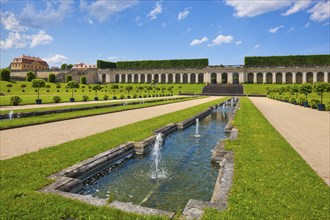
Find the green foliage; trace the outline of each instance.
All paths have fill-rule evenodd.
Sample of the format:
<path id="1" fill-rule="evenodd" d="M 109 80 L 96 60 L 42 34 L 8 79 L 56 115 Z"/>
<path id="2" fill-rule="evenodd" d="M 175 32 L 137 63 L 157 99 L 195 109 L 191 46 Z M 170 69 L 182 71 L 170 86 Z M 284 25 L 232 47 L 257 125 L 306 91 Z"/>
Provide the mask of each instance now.
<path id="1" fill-rule="evenodd" d="M 95 97 L 97 97 L 97 92 L 102 89 L 102 88 L 103 87 L 98 84 L 94 85 L 92 88 L 95 92 Z"/>
<path id="2" fill-rule="evenodd" d="M 318 104 L 322 103 L 320 101 L 316 99 L 312 99 L 310 102 L 310 106 L 314 109 L 318 108 L 317 107 L 317 103 Z"/>
<path id="3" fill-rule="evenodd" d="M 3 68 L 5 69 L 1 69 L 0 76 L 0 80 L 6 81 L 10 81 L 10 70 L 7 68 Z"/>
<path id="4" fill-rule="evenodd" d="M 81 87 L 80 86 L 78 82 L 74 81 L 70 81 L 67 83 L 67 87 L 71 89 L 72 89 L 72 94 L 71 98 L 73 98 L 74 89 L 77 88 Z"/>
<path id="5" fill-rule="evenodd" d="M 129 85 L 125 87 L 125 89 L 128 93 L 129 96 L 130 91 L 134 90 L 133 89 L 133 87 Z"/>
<path id="6" fill-rule="evenodd" d="M 6 86 L 9 90 L 13 85 L 12 84 L 7 84 Z"/>
<path id="7" fill-rule="evenodd" d="M 48 78 L 48 82 L 53 83 L 57 82 L 56 81 L 56 78 L 55 74 L 51 73 L 52 74 L 49 74 Z"/>
<path id="8" fill-rule="evenodd" d="M 53 96 L 53 99 L 54 103 L 58 103 L 62 101 L 61 100 L 60 96 Z"/>
<path id="9" fill-rule="evenodd" d="M 40 88 L 44 88 L 46 85 L 46 84 L 45 80 L 41 79 L 33 79 L 32 82 L 32 86 L 33 88 L 37 88 L 38 97 L 38 101 L 40 98 L 39 94 Z"/>
<path id="10" fill-rule="evenodd" d="M 330 111 L 330 102 L 327 102 L 325 106 L 325 110 L 328 111 Z"/>
<path id="11" fill-rule="evenodd" d="M 37 77 L 35 76 L 34 72 L 30 71 L 28 73 L 27 71 L 26 80 L 26 81 L 30 82 Z"/>
<path id="12" fill-rule="evenodd" d="M 104 100 L 108 100 L 109 98 L 109 96 L 108 95 L 104 95 L 103 98 Z"/>
<path id="13" fill-rule="evenodd" d="M 72 64 L 68 64 L 67 67 L 68 70 L 71 70 L 73 66 Z"/>
<path id="14" fill-rule="evenodd" d="M 116 68 L 117 64 L 118 63 L 106 61 L 101 60 L 97 60 L 97 68 L 102 68 L 100 69 L 105 68 Z"/>
<path id="15" fill-rule="evenodd" d="M 308 83 L 305 83 L 301 85 L 299 89 L 299 91 L 300 93 L 305 95 L 307 100 L 308 93 L 309 95 L 312 91 L 312 84 Z"/>
<path id="16" fill-rule="evenodd" d="M 321 96 L 321 104 L 323 104 L 323 93 L 328 92 L 330 92 L 330 83 L 320 82 L 318 82 L 314 84 L 313 87 L 313 91 L 317 93 Z"/>
<path id="17" fill-rule="evenodd" d="M 15 106 L 16 106 L 23 101 L 19 96 L 12 96 L 10 99 L 11 104 Z"/>
<path id="18" fill-rule="evenodd" d="M 300 97 L 297 99 L 297 104 L 302 105 L 304 104 L 302 103 L 307 101 L 307 99 L 306 98 Z"/>
<path id="19" fill-rule="evenodd" d="M 80 84 L 87 84 L 87 80 L 86 76 L 81 76 L 80 79 Z"/>
<path id="20" fill-rule="evenodd" d="M 88 101 L 89 99 L 90 98 L 86 95 L 83 95 L 82 98 L 83 101 Z"/>
<path id="21" fill-rule="evenodd" d="M 64 62 L 61 66 L 61 70 L 66 70 L 67 68 L 67 64 L 65 63 Z"/>
<path id="22" fill-rule="evenodd" d="M 296 55 L 294 56 L 260 56 L 248 57 L 250 56 L 245 57 L 244 62 L 246 67 L 281 67 L 302 66 L 330 66 L 330 55 Z"/>
<path id="23" fill-rule="evenodd" d="M 69 75 L 66 75 L 65 79 L 65 83 L 67 83 L 71 81 L 72 81 L 72 76 L 68 74 Z"/>

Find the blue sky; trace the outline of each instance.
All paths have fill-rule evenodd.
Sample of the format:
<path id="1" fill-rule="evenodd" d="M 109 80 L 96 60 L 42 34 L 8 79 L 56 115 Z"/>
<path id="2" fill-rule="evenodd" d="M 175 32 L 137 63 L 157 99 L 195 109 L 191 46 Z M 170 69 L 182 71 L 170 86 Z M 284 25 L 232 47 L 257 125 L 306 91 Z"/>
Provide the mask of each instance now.
<path id="1" fill-rule="evenodd" d="M 1 68 L 9 66 L 12 59 L 23 54 L 40 57 L 46 60 L 50 66 L 59 66 L 63 63 L 77 63 L 82 62 L 95 65 L 97 59 L 114 61 L 133 60 L 208 58 L 211 65 L 235 65 L 244 63 L 244 56 L 292 55 L 299 54 L 330 54 L 329 35 L 330 0 L 286 0 L 274 1 L 270 0 L 248 1 L 229 0 L 217 1 L 154 1 L 124 0 L 120 1 L 106 0 L 89 1 L 85 0 L 76 1 L 72 0 L 58 1 L 1 0 Z"/>

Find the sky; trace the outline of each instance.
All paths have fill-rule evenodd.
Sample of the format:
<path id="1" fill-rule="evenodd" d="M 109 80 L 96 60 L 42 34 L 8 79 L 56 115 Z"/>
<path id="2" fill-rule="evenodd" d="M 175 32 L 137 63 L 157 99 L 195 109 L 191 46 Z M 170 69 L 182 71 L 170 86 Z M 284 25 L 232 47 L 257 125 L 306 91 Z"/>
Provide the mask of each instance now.
<path id="1" fill-rule="evenodd" d="M 50 67 L 58 67 L 64 63 L 73 64 L 82 62 L 88 64 L 96 64 L 97 59 L 112 61 L 143 60 L 208 58 L 210 65 L 242 65 L 246 56 L 330 54 L 329 35 L 330 0 L 253 0 L 189 1 L 113 0 L 0 0 L 1 6 L 1 37 L 0 41 L 1 55 L 1 68 L 8 67 L 13 58 L 18 57 L 24 54 L 39 57 L 47 61 Z"/>

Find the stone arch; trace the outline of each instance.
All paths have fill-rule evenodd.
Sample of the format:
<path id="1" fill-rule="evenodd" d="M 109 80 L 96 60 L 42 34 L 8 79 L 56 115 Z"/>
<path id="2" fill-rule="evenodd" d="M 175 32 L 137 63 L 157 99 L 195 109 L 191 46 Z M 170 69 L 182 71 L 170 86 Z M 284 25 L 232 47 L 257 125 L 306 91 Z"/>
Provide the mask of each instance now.
<path id="1" fill-rule="evenodd" d="M 104 74 L 102 74 L 102 84 L 105 84 L 106 82 L 106 75 Z"/>
<path id="2" fill-rule="evenodd" d="M 322 72 L 318 72 L 317 75 L 317 82 L 324 82 L 324 73 Z"/>
<path id="3" fill-rule="evenodd" d="M 161 74 L 161 83 L 165 84 L 166 82 L 166 75 L 165 74 Z"/>
<path id="4" fill-rule="evenodd" d="M 119 74 L 116 74 L 115 77 L 115 83 L 119 83 L 120 82 L 120 78 Z"/>
<path id="5" fill-rule="evenodd" d="M 147 83 L 151 83 L 152 81 L 152 75 L 151 74 L 147 74 Z"/>
<path id="6" fill-rule="evenodd" d="M 216 84 L 217 82 L 217 74 L 215 73 L 211 73 L 211 84 Z"/>
<path id="7" fill-rule="evenodd" d="M 127 78 L 127 82 L 130 83 L 132 83 L 132 74 L 128 74 Z"/>
<path id="8" fill-rule="evenodd" d="M 228 84 L 228 74 L 227 73 L 222 73 L 221 75 L 223 85 L 224 84 Z"/>
<path id="9" fill-rule="evenodd" d="M 122 74 L 121 81 L 122 83 L 126 83 L 126 75 L 124 74 Z"/>
<path id="10" fill-rule="evenodd" d="M 180 77 L 181 79 L 180 74 L 175 74 L 175 83 L 180 83 L 181 82 Z"/>
<path id="11" fill-rule="evenodd" d="M 134 74 L 134 78 L 133 82 L 136 83 L 138 82 L 138 74 Z"/>
<path id="12" fill-rule="evenodd" d="M 154 83 L 158 83 L 159 81 L 159 75 L 158 74 L 154 74 Z"/>
<path id="13" fill-rule="evenodd" d="M 302 84 L 303 80 L 303 74 L 301 72 L 297 72 L 296 75 L 296 83 L 301 84 Z"/>
<path id="14" fill-rule="evenodd" d="M 281 72 L 277 72 L 276 75 L 276 83 L 281 84 L 282 82 L 282 73 Z"/>
<path id="15" fill-rule="evenodd" d="M 198 83 L 204 83 L 204 74 L 203 73 L 199 73 L 198 76 Z"/>
<path id="16" fill-rule="evenodd" d="M 190 82 L 192 83 L 196 83 L 196 74 L 192 73 L 190 76 Z"/>
<path id="17" fill-rule="evenodd" d="M 141 74 L 141 78 L 140 81 L 141 83 L 145 83 L 145 74 Z"/>
<path id="18" fill-rule="evenodd" d="M 186 84 L 188 83 L 188 74 L 184 73 L 183 76 L 183 83 Z"/>
<path id="19" fill-rule="evenodd" d="M 330 82 L 330 72 L 328 72 L 328 82 Z"/>
<path id="20" fill-rule="evenodd" d="M 169 74 L 168 77 L 168 83 L 173 83 L 173 74 Z"/>
<path id="21" fill-rule="evenodd" d="M 288 83 L 292 84 L 293 80 L 292 79 L 292 73 L 291 72 L 287 72 L 285 75 L 285 79 L 286 83 Z"/>
<path id="22" fill-rule="evenodd" d="M 273 83 L 272 77 L 272 73 L 270 72 L 269 71 L 266 75 L 266 83 L 271 84 Z"/>
<path id="23" fill-rule="evenodd" d="M 306 82 L 309 83 L 313 83 L 313 73 L 311 72 L 307 72 L 306 75 Z"/>
<path id="24" fill-rule="evenodd" d="M 234 71 L 232 79 L 232 84 L 239 84 L 239 75 L 236 71 L 235 73 Z"/>
<path id="25" fill-rule="evenodd" d="M 253 73 L 249 72 L 251 73 L 248 73 L 247 78 L 247 82 L 252 84 L 253 82 L 254 84 L 254 77 Z"/>
<path id="26" fill-rule="evenodd" d="M 258 84 L 262 84 L 263 82 L 263 73 L 259 72 L 258 74 L 257 72 L 257 82 Z"/>

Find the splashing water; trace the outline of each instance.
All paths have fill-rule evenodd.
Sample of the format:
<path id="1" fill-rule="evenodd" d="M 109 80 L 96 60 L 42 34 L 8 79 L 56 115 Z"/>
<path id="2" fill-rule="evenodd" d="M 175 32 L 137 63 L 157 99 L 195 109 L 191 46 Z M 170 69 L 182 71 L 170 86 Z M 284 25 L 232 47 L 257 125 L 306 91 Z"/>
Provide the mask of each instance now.
<path id="1" fill-rule="evenodd" d="M 196 118 L 196 124 L 195 135 L 193 136 L 197 137 L 200 137 L 199 132 L 199 120 L 200 119 Z"/>
<path id="2" fill-rule="evenodd" d="M 156 137 L 156 140 L 154 145 L 152 154 L 154 159 L 155 170 L 152 172 L 151 177 L 152 179 L 165 178 L 166 176 L 164 170 L 161 170 L 160 164 L 161 160 L 161 152 L 160 152 L 163 142 L 162 134 L 160 133 L 158 133 Z"/>
<path id="3" fill-rule="evenodd" d="M 10 120 L 14 119 L 13 118 L 13 111 L 10 111 L 8 115 Z"/>

